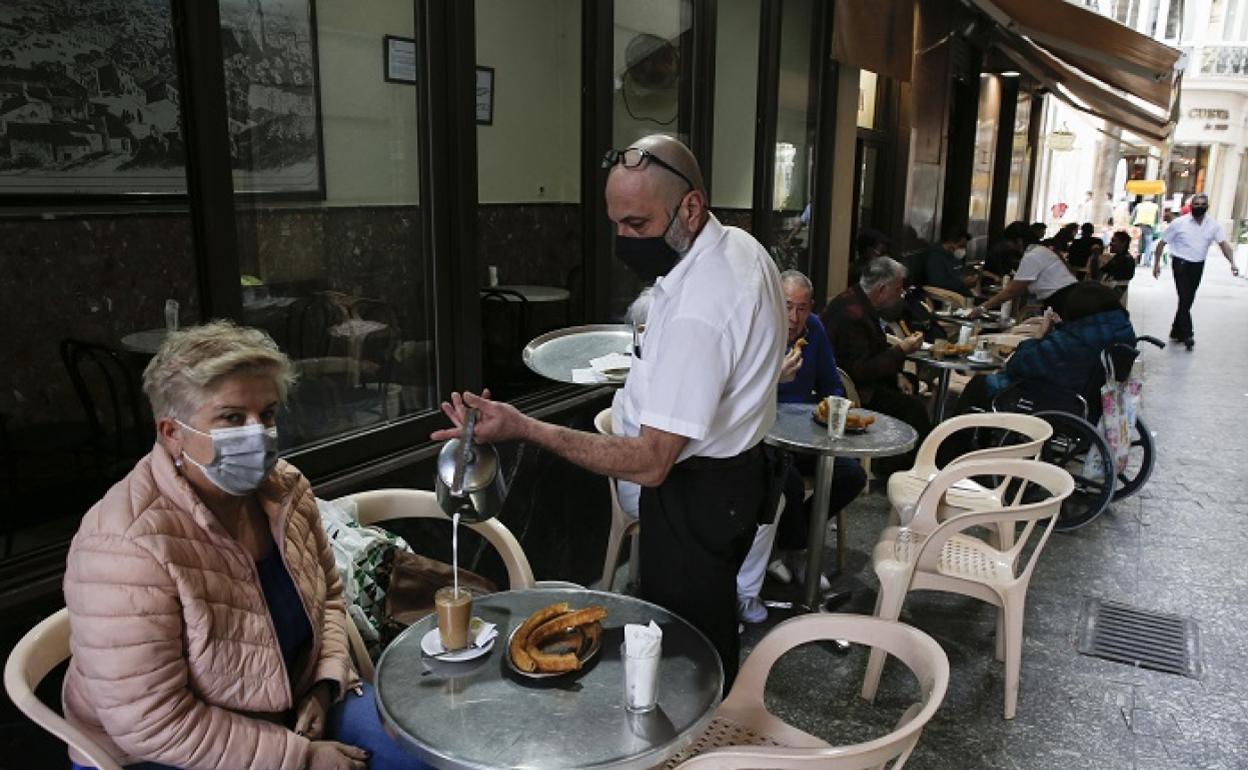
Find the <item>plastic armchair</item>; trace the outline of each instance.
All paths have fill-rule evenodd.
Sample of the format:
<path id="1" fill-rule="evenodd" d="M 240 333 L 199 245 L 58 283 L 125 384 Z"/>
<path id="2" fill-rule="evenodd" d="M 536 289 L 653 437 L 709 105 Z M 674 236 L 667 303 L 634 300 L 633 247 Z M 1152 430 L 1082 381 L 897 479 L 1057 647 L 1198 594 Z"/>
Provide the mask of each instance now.
<path id="1" fill-rule="evenodd" d="M 962 455 L 950 464 L 978 460 L 1022 458 L 1035 459 L 1039 457 L 1045 443 L 1052 435 L 1052 426 L 1044 419 L 1030 415 L 992 412 L 961 415 L 945 420 L 934 428 L 921 445 L 912 468 L 892 474 L 887 482 L 887 493 L 891 506 L 889 524 L 909 524 L 916 503 L 931 481 L 940 471 L 937 460 L 941 445 L 958 431 L 980 429 L 1005 430 L 1025 438 L 1021 442 L 975 450 Z M 1010 478 L 999 474 L 990 474 L 999 479 L 996 487 L 989 488 L 968 479 L 962 480 L 939 501 L 938 514 L 942 519 L 954 513 L 966 510 L 988 510 L 1002 507 L 1003 497 Z M 997 532 L 997 544 L 1007 548 L 1012 541 L 1013 528 L 1004 525 Z"/>
<path id="2" fill-rule="evenodd" d="M 948 684 L 949 666 L 946 654 L 930 636 L 907 625 L 851 614 L 804 615 L 778 624 L 755 648 L 744 663 L 728 697 L 720 705 L 707 732 L 684 754 L 679 755 L 665 766 L 691 770 L 716 770 L 732 768 L 790 768 L 806 770 L 863 770 L 880 767 L 894 758 L 893 770 L 903 767 L 921 736 L 922 730 L 942 703 Z M 914 674 L 920 687 L 920 700 L 907 709 L 892 732 L 864 743 L 835 747 L 789 725 L 765 710 L 764 688 L 769 671 L 782 654 L 809 641 L 839 639 L 871 646 L 873 650 L 898 657 Z"/>
<path id="3" fill-rule="evenodd" d="M 373 525 L 383 521 L 407 518 L 419 518 L 451 520 L 441 509 L 433 492 L 424 490 L 400 489 L 384 489 L 360 492 L 339 498 L 334 502 L 352 501 L 356 504 L 359 523 L 364 526 Z M 507 571 L 509 584 L 512 589 L 532 588 L 536 585 L 531 567 L 518 541 L 508 528 L 495 518 L 478 523 L 464 525 L 480 535 L 499 552 Z M 366 646 L 354 622 L 348 619 L 347 625 L 348 639 L 359 672 L 365 680 L 373 681 L 374 668 Z"/>
<path id="4" fill-rule="evenodd" d="M 930 285 L 926 285 L 921 288 L 929 297 L 937 301 L 946 309 L 960 309 L 967 308 L 971 306 L 970 298 L 957 292 L 940 287 Z"/>
<path id="5" fill-rule="evenodd" d="M 862 407 L 862 402 L 855 384 L 850 376 L 844 369 L 837 367 L 838 373 L 845 391 L 846 398 L 849 398 L 854 407 Z M 866 483 L 863 490 L 863 494 L 869 493 L 870 489 L 872 476 L 871 469 L 871 457 L 862 459 L 862 466 L 866 476 Z M 838 521 L 838 528 L 842 522 Z"/>
<path id="6" fill-rule="evenodd" d="M 621 548 L 625 539 L 631 536 L 633 550 L 629 564 L 629 583 L 635 583 L 638 578 L 638 558 L 637 547 L 640 528 L 639 519 L 628 514 L 620 505 L 617 479 L 607 477 L 611 503 L 611 522 L 600 587 L 604 591 L 610 591 L 613 587 Z M 594 423 L 596 429 L 600 434 L 613 435 L 613 430 L 610 407 L 602 410 L 595 416 Z"/>
<path id="7" fill-rule="evenodd" d="M 898 619 L 908 591 L 933 590 L 966 595 L 998 607 L 995 655 L 1005 663 L 1004 717 L 1011 720 L 1016 713 L 1026 594 L 1034 568 L 1059 516 L 1062 503 L 1074 490 L 1074 480 L 1064 469 L 1040 461 L 1021 459 L 963 461 L 949 466 L 930 482 L 919 499 L 910 527 L 886 527 L 873 551 L 873 566 L 880 584 L 875 611 L 876 617 L 892 620 Z M 957 483 L 974 476 L 1003 474 L 1021 481 L 1025 487 L 1038 486 L 1048 492 L 1047 498 L 1006 508 L 960 513 L 941 522 L 938 515 L 941 499 Z M 1007 551 L 966 533 L 971 527 L 1015 527 L 1020 523 L 1026 524 L 1018 539 Z M 883 651 L 875 650 L 870 653 L 861 696 L 869 700 L 874 699 L 885 661 Z M 1024 563 L 1019 564 L 1032 539 L 1036 541 Z"/>
<path id="8" fill-rule="evenodd" d="M 30 720 L 86 757 L 92 765 L 100 770 L 122 770 L 121 766 L 97 743 L 72 725 L 35 695 L 35 689 L 48 673 L 70 657 L 70 624 L 68 610 L 63 608 L 36 625 L 21 638 L 8 657 L 4 672 L 5 689 L 13 704 Z"/>

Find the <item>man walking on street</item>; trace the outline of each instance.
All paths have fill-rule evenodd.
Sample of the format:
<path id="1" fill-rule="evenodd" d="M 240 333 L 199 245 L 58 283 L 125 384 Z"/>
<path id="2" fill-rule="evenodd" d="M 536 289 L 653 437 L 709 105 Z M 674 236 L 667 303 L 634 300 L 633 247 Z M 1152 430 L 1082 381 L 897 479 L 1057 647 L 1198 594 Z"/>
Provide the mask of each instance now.
<path id="1" fill-rule="evenodd" d="M 1208 217 L 1209 198 L 1205 193 L 1198 193 L 1190 200 L 1191 212 L 1174 220 L 1158 239 L 1153 261 L 1153 274 L 1156 279 L 1160 275 L 1162 250 L 1169 244 L 1175 283 L 1178 296 L 1178 306 L 1169 335 L 1171 340 L 1183 342 L 1190 351 L 1194 344 L 1194 332 L 1191 315 L 1191 308 L 1201 280 L 1209 247 L 1216 242 L 1230 264 L 1233 275 L 1238 276 L 1239 272 L 1234 262 L 1232 250 L 1220 225 Z"/>
<path id="2" fill-rule="evenodd" d="M 1152 262 L 1151 249 L 1155 234 L 1159 211 L 1159 207 L 1153 200 L 1152 196 L 1146 196 L 1134 207 L 1131 224 L 1139 228 L 1140 232 L 1140 247 L 1139 254 L 1142 266 L 1150 266 Z"/>

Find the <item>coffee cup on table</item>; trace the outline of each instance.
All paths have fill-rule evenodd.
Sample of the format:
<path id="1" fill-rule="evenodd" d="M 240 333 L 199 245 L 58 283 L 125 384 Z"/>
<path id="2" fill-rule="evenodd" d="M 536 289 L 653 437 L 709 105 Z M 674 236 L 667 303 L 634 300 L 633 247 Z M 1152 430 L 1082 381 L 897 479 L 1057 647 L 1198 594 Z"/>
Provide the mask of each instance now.
<path id="1" fill-rule="evenodd" d="M 437 590 L 434 596 L 440 642 L 444 650 L 450 651 L 462 649 L 468 646 L 473 602 L 471 594 L 467 588 L 447 586 Z"/>

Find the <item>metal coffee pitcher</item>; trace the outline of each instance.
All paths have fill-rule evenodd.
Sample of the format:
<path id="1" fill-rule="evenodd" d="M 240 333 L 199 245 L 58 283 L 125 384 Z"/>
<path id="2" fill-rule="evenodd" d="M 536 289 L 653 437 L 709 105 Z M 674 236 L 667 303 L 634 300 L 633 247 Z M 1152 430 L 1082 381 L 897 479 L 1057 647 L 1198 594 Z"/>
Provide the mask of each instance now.
<path id="1" fill-rule="evenodd" d="M 490 444 L 477 445 L 472 442 L 479 410 L 469 408 L 462 437 L 447 441 L 440 451 L 437 462 L 436 497 L 443 512 L 450 516 L 458 513 L 464 523 L 477 523 L 494 517 L 501 513 L 507 490 L 496 448 Z"/>

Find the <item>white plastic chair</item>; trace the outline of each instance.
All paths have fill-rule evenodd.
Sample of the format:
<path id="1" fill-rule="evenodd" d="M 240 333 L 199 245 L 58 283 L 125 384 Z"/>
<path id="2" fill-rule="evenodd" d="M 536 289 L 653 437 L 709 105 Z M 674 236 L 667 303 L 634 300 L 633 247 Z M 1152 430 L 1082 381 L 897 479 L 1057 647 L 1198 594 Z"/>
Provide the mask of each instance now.
<path id="1" fill-rule="evenodd" d="M 708 730 L 689 748 L 664 765 L 689 770 L 725 770 L 731 768 L 791 768 L 803 770 L 863 770 L 880 767 L 896 757 L 893 770 L 902 768 L 918 741 L 924 727 L 942 703 L 948 684 L 949 666 L 946 654 L 930 636 L 907 625 L 853 614 L 813 614 L 796 617 L 779 624 L 756 646 L 742 666 L 731 692 L 719 707 Z M 896 727 L 885 735 L 863 743 L 835 747 L 780 720 L 765 709 L 764 688 L 769 672 L 781 655 L 797 646 L 813 641 L 839 639 L 871 646 L 875 652 L 897 656 L 915 675 L 920 687 L 920 699 L 903 713 Z"/>
<path id="2" fill-rule="evenodd" d="M 611 522 L 600 587 L 604 591 L 612 591 L 621 548 L 625 539 L 632 536 L 632 551 L 629 563 L 629 584 L 635 584 L 638 578 L 638 566 L 639 556 L 637 549 L 640 526 L 639 519 L 628 514 L 620 504 L 616 479 L 607 477 L 611 503 Z M 602 435 L 613 435 L 613 431 L 610 407 L 602 410 L 595 416 L 594 423 L 596 430 Z"/>
<path id="3" fill-rule="evenodd" d="M 1056 522 L 1062 503 L 1074 489 L 1073 477 L 1059 467 L 1030 459 L 964 461 L 949 466 L 928 484 L 917 504 L 914 518 L 908 527 L 886 527 L 873 551 L 873 565 L 880 584 L 875 611 L 877 618 L 898 619 L 908 591 L 935 590 L 965 595 L 998 606 L 995 657 L 1005 662 L 1004 718 L 1013 719 L 1017 703 L 1026 594 L 1033 570 Z M 938 515 L 941 499 L 957 483 L 976 475 L 1006 475 L 1046 490 L 1049 497 L 1037 502 L 1019 504 L 1013 507 L 960 513 L 941 522 Z M 1016 543 L 1005 551 L 965 532 L 975 526 L 995 527 L 1006 523 L 1012 530 L 1020 521 L 1026 524 Z M 871 651 L 861 696 L 869 700 L 874 699 L 885 661 L 882 650 Z M 1048 519 L 1024 565 L 1019 560 L 1040 523 Z"/>
<path id="4" fill-rule="evenodd" d="M 335 502 L 353 501 L 357 507 L 357 516 L 361 525 L 370 526 L 383 521 L 406 518 L 424 518 L 450 521 L 438 504 L 435 493 L 424 490 L 402 489 L 382 489 L 365 491 L 338 498 Z M 508 528 L 496 519 L 489 519 L 480 523 L 464 525 L 483 537 L 499 552 L 507 571 L 509 584 L 512 589 L 532 588 L 536 585 L 530 565 L 518 541 Z M 351 650 L 359 672 L 364 679 L 373 681 L 374 667 L 366 646 L 354 622 L 349 619 L 346 624 Z"/>
<path id="5" fill-rule="evenodd" d="M 1019 413 L 976 413 L 952 417 L 934 427 L 918 450 L 914 466 L 910 469 L 893 473 L 887 482 L 887 494 L 891 505 L 889 525 L 906 524 L 910 522 L 915 504 L 924 490 L 941 469 L 935 464 L 941 445 L 957 432 L 979 428 L 1005 430 L 1025 436 L 1026 440 L 1018 443 L 976 450 L 960 456 L 953 463 L 978 460 L 1022 458 L 1035 459 L 1039 457 L 1045 442 L 1052 436 L 1052 426 L 1042 418 Z M 1009 480 L 1008 476 L 992 475 L 1000 477 L 997 487 L 991 489 L 969 479 L 958 482 L 939 503 L 938 515 L 941 519 L 963 510 L 988 510 L 1003 507 L 1002 497 Z M 1008 548 L 1012 542 L 1013 528 L 1007 525 L 999 529 L 997 545 Z"/>
<path id="6" fill-rule="evenodd" d="M 960 293 L 940 287 L 930 285 L 926 285 L 921 288 L 931 299 L 935 300 L 943 306 L 943 309 L 963 309 L 971 306 L 970 298 Z"/>
<path id="7" fill-rule="evenodd" d="M 13 704 L 30 720 L 83 755 L 99 770 L 122 770 L 121 766 L 100 746 L 36 697 L 34 690 L 48 673 L 70 657 L 70 626 L 68 610 L 63 608 L 39 623 L 22 637 L 8 657 L 4 672 L 5 689 Z"/>

